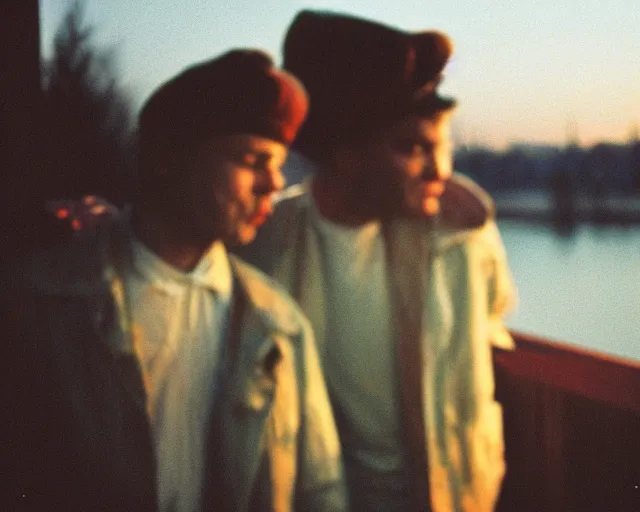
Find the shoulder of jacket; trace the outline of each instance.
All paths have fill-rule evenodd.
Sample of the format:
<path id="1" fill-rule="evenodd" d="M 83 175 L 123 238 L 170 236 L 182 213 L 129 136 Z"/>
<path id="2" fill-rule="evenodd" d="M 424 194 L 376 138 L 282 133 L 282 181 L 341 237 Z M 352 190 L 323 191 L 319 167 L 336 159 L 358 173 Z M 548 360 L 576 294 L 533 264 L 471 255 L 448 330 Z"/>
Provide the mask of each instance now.
<path id="1" fill-rule="evenodd" d="M 3 293 L 10 293 L 40 295 L 82 295 L 94 293 L 103 287 L 103 277 L 105 257 L 105 249 L 102 237 L 95 233 L 83 233 L 63 243 L 33 253 L 23 257 L 12 263 L 2 270 Z"/>
<path id="2" fill-rule="evenodd" d="M 493 200 L 485 190 L 468 177 L 456 172 L 447 185 L 441 200 L 440 220 L 443 228 L 453 231 L 467 231 L 481 228 L 495 217 L 495 208 Z"/>
<path id="3" fill-rule="evenodd" d="M 305 316 L 286 290 L 274 280 L 256 267 L 244 261 L 236 255 L 230 254 L 229 258 L 234 274 L 238 279 L 251 305 L 265 322 L 267 327 L 291 336 L 299 334 L 307 329 L 307 322 Z"/>

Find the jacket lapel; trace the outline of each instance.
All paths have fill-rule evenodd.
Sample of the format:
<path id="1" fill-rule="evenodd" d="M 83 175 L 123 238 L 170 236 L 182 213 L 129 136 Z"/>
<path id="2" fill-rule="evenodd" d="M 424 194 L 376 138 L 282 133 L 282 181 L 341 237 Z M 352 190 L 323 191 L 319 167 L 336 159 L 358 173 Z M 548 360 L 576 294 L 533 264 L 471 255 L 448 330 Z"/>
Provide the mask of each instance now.
<path id="1" fill-rule="evenodd" d="M 111 365 L 125 392 L 124 396 L 140 409 L 146 411 L 146 395 L 135 350 L 135 338 L 130 321 L 123 281 L 124 272 L 130 256 L 128 243 L 129 239 L 126 218 L 112 223 L 106 230 L 88 234 L 81 234 L 69 244 L 50 250 L 45 261 L 35 260 L 30 279 L 32 287 L 46 296 L 62 298 L 77 302 L 81 311 L 87 313 L 94 342 L 102 344 L 111 358 Z"/>
<path id="2" fill-rule="evenodd" d="M 234 510 L 248 510 L 253 493 L 264 491 L 256 488 L 258 475 L 268 455 L 268 433 L 267 424 L 271 414 L 276 392 L 276 367 L 283 356 L 278 339 L 283 334 L 290 335 L 299 328 L 287 316 L 288 312 L 278 316 L 278 302 L 272 289 L 254 276 L 253 271 L 230 255 L 230 261 L 235 278 L 233 316 L 228 343 L 226 375 L 220 409 L 220 420 L 217 432 L 219 439 L 215 441 L 221 461 L 219 465 L 225 472 L 223 480 L 232 491 Z"/>
<path id="3" fill-rule="evenodd" d="M 326 312 L 326 292 L 327 288 L 325 284 L 326 275 L 319 244 L 318 235 L 311 225 L 304 223 L 305 227 L 302 240 L 299 242 L 300 250 L 298 254 L 296 263 L 298 268 L 297 275 L 300 276 L 298 283 L 298 289 L 295 297 L 312 325 L 321 361 L 324 361 L 327 347 L 326 336 L 327 319 Z"/>
<path id="4" fill-rule="evenodd" d="M 97 319 L 95 323 L 99 338 L 106 344 L 112 359 L 114 369 L 125 392 L 125 396 L 130 399 L 135 406 L 146 413 L 147 397 L 136 347 L 135 330 L 131 320 L 129 310 L 125 298 L 124 285 L 119 277 L 114 277 L 111 281 L 111 293 L 109 299 L 105 301 L 101 311 L 107 312 L 108 323 L 100 320 L 106 315 L 100 312 L 96 312 L 95 317 Z"/>
<path id="5" fill-rule="evenodd" d="M 123 219 L 113 225 L 107 235 L 105 244 L 102 253 L 104 261 L 103 280 L 108 283 L 111 299 L 112 316 L 109 328 L 102 338 L 106 343 L 112 355 L 115 369 L 128 398 L 140 409 L 147 412 L 147 397 L 143 379 L 142 369 L 139 362 L 137 331 L 134 324 L 129 299 L 125 285 L 125 276 L 133 261 L 128 212 Z"/>
<path id="6" fill-rule="evenodd" d="M 324 360 L 326 349 L 326 319 L 325 270 L 322 260 L 319 238 L 312 223 L 308 221 L 308 201 L 312 201 L 310 190 L 305 196 L 301 207 L 290 213 L 298 217 L 293 225 L 297 226 L 289 235 L 289 239 L 283 245 L 284 250 L 273 271 L 273 276 L 276 281 L 283 284 L 287 290 L 295 299 L 308 318 L 312 326 L 321 361 Z"/>
<path id="7" fill-rule="evenodd" d="M 44 273 L 41 288 L 48 295 L 65 297 L 83 303 L 82 309 L 88 313 L 94 340 L 106 347 L 106 352 L 111 358 L 111 365 L 124 391 L 124 396 L 138 408 L 146 413 L 146 394 L 138 361 L 135 350 L 135 339 L 127 303 L 123 277 L 128 253 L 128 233 L 125 222 L 119 220 L 110 225 L 108 230 L 82 236 L 75 240 L 71 246 L 65 248 L 63 253 L 54 255 L 54 259 L 50 266 L 40 269 Z"/>
<path id="8" fill-rule="evenodd" d="M 405 221 L 385 224 L 384 233 L 388 266 L 388 275 L 400 378 L 402 422 L 406 448 L 409 458 L 408 462 L 412 485 L 412 510 L 424 510 L 429 502 L 429 488 L 423 392 L 424 387 L 423 376 L 425 355 L 423 348 L 423 316 L 425 303 L 423 269 L 429 267 L 429 249 L 424 232 L 424 226 Z"/>

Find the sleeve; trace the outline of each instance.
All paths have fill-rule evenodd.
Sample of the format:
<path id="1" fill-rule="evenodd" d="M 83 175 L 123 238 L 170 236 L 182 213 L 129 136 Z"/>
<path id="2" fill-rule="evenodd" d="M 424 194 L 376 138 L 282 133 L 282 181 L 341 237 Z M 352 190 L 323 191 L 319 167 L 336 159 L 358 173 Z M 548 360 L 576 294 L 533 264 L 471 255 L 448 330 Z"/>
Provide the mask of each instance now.
<path id="1" fill-rule="evenodd" d="M 489 286 L 489 334 L 492 345 L 496 347 L 509 350 L 515 348 L 515 344 L 504 323 L 504 317 L 515 308 L 517 301 L 517 293 L 508 264 L 505 250 L 497 227 L 494 222 L 489 228 L 489 249 L 491 253 L 491 272 Z"/>
<path id="2" fill-rule="evenodd" d="M 310 327 L 307 322 L 303 333 L 300 375 L 304 379 L 301 397 L 301 433 L 299 441 L 299 470 L 296 491 L 296 510 L 323 512 L 339 512 L 348 510 L 346 485 L 344 479 L 340 443 L 324 379 L 322 374 L 316 344 Z"/>

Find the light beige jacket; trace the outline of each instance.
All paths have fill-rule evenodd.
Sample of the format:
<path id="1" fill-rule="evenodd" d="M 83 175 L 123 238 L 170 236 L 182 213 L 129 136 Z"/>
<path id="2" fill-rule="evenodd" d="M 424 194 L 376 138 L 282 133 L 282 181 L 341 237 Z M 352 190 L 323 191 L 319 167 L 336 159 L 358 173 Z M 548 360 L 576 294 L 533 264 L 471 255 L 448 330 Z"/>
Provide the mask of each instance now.
<path id="1" fill-rule="evenodd" d="M 434 512 L 471 511 L 491 511 L 495 505 L 505 470 L 501 407 L 494 399 L 494 383 L 491 346 L 513 348 L 513 341 L 503 325 L 502 316 L 514 301 L 514 290 L 501 240 L 493 218 L 493 205 L 487 194 L 467 178 L 455 175 L 443 198 L 443 213 L 434 227 L 424 221 L 401 219 L 383 225 L 394 314 L 397 333 L 418 333 L 413 336 L 420 344 L 418 362 L 422 375 L 422 410 L 424 421 L 431 502 Z M 324 268 L 319 249 L 319 239 L 309 216 L 310 198 L 308 183 L 288 189 L 277 205 L 273 218 L 263 228 L 254 244 L 244 253 L 244 257 L 283 284 L 298 302 L 312 323 L 322 360 L 326 345 L 325 332 L 327 307 Z"/>
<path id="2" fill-rule="evenodd" d="M 282 289 L 264 274 L 233 256 L 229 256 L 234 283 L 234 307 L 240 312 L 237 330 L 231 327 L 228 368 L 224 373 L 223 391 L 212 419 L 216 475 L 206 483 L 204 493 L 216 495 L 204 509 L 232 511 L 269 510 L 284 512 L 296 510 L 326 512 L 346 510 L 346 501 L 339 442 L 312 332 L 306 318 Z M 86 344 L 120 381 L 127 401 L 144 414 L 146 398 L 136 357 L 137 334 L 130 317 L 124 276 L 131 257 L 129 233 L 126 224 L 117 221 L 100 233 L 81 237 L 73 243 L 35 256 L 22 268 L 11 273 L 13 282 L 5 286 L 11 293 L 37 297 L 53 311 L 66 303 L 73 313 L 61 318 L 51 333 L 55 340 L 38 340 L 47 346 L 64 346 L 67 338 L 71 340 L 81 320 L 89 315 L 95 328 L 94 339 L 87 339 Z M 82 386 L 80 375 L 55 375 L 69 381 L 69 386 Z M 97 383 L 98 396 L 92 397 L 93 388 L 85 390 L 87 397 L 100 404 L 105 401 L 98 395 L 103 386 Z M 242 296 L 243 308 L 237 309 L 238 296 Z M 148 441 L 141 437 L 136 443 L 143 445 Z M 133 361 L 133 365 L 123 366 L 123 361 Z M 41 318 L 33 318 L 36 327 Z"/>

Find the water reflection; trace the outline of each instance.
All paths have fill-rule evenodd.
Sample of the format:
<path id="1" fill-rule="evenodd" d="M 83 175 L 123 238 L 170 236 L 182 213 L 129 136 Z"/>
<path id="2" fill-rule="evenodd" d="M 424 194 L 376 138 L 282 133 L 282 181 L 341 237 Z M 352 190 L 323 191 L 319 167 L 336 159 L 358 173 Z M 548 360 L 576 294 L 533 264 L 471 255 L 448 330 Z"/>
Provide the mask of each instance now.
<path id="1" fill-rule="evenodd" d="M 552 225 L 536 224 L 503 219 L 500 225 L 513 272 L 518 286 L 520 299 L 518 309 L 507 321 L 510 327 L 628 358 L 640 360 L 640 328 L 640 226 L 614 227 L 578 225 L 567 236 L 559 233 Z"/>

